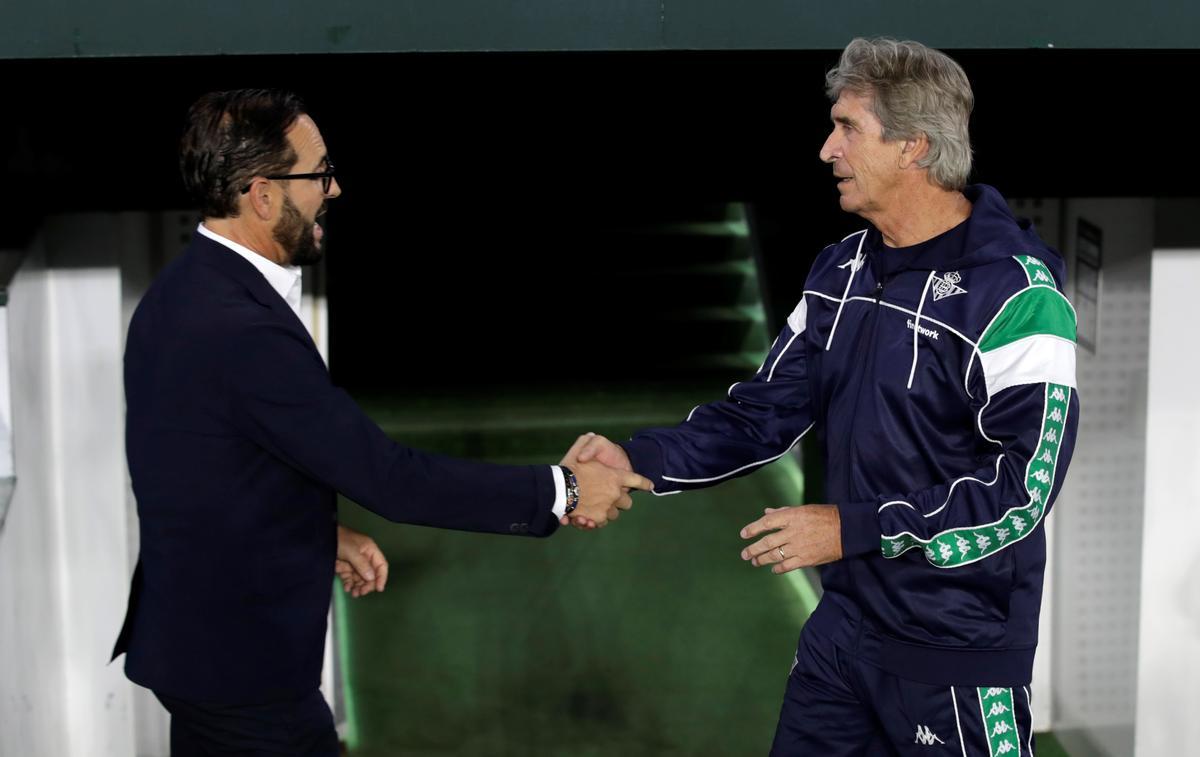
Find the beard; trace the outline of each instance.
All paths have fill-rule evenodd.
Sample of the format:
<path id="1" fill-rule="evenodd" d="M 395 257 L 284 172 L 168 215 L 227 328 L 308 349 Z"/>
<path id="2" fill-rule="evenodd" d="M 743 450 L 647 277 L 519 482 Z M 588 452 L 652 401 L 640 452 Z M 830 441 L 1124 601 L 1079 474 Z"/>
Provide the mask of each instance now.
<path id="1" fill-rule="evenodd" d="M 314 265 L 321 260 L 323 253 L 323 240 L 319 244 L 314 238 L 312 222 L 306 222 L 297 208 L 285 194 L 283 201 L 282 215 L 272 232 L 274 238 L 289 256 L 289 264 L 297 266 Z"/>

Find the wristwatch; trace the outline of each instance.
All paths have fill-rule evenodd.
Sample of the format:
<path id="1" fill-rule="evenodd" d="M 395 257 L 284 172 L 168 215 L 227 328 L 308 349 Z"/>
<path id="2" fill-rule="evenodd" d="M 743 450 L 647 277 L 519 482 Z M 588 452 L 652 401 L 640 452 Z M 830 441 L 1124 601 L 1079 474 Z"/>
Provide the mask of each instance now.
<path id="1" fill-rule="evenodd" d="M 575 475 L 567 466 L 559 466 L 563 473 L 566 490 L 566 501 L 565 514 L 571 514 L 576 508 L 579 502 L 580 494 L 578 483 Z"/>

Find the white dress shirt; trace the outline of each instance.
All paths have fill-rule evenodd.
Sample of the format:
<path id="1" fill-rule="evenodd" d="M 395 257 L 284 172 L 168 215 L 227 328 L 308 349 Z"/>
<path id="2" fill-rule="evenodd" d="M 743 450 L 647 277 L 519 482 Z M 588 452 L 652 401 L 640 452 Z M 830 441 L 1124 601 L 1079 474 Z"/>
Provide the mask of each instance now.
<path id="1" fill-rule="evenodd" d="M 199 233 L 235 252 L 247 260 L 259 270 L 270 285 L 289 306 L 299 318 L 302 288 L 302 269 L 297 266 L 282 266 L 262 255 L 209 229 L 202 223 L 196 228 Z"/>

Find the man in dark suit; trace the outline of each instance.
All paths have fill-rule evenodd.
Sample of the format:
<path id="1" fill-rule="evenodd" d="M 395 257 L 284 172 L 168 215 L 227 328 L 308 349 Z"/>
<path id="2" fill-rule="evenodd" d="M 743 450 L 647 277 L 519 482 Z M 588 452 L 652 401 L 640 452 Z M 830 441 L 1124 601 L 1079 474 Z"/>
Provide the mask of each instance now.
<path id="1" fill-rule="evenodd" d="M 186 251 L 157 277 L 132 317 L 126 346 L 127 456 L 140 519 L 140 552 L 126 620 L 114 654 L 125 652 L 128 678 L 153 690 L 172 714 L 171 749 L 174 755 L 271 754 L 334 756 L 338 751 L 331 715 L 318 690 L 331 582 L 337 549 L 336 498 L 338 491 L 392 521 L 471 531 L 542 536 L 551 534 L 569 513 L 600 526 L 631 505 L 628 489 L 651 487 L 645 478 L 596 463 L 564 466 L 498 466 L 423 453 L 392 442 L 330 379 L 322 359 L 298 317 L 301 266 L 320 260 L 323 233 L 317 219 L 340 190 L 320 132 L 295 96 L 275 91 L 244 90 L 208 94 L 193 104 L 180 150 L 184 181 L 201 205 L 203 219 Z"/>

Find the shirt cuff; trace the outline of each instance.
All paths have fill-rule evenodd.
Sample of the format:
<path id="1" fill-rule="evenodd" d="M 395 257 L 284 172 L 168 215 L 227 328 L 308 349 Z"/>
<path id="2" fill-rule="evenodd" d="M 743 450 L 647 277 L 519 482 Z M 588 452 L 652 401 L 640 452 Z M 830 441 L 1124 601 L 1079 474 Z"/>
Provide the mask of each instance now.
<path id="1" fill-rule="evenodd" d="M 565 478 L 561 467 L 555 465 L 550 466 L 555 487 L 555 500 L 552 510 L 557 520 L 561 518 L 566 514 L 566 489 Z"/>
<path id="2" fill-rule="evenodd" d="M 860 502 L 838 505 L 840 523 L 843 558 L 847 558 L 881 551 L 881 533 L 878 515 L 878 505 L 874 502 Z"/>

